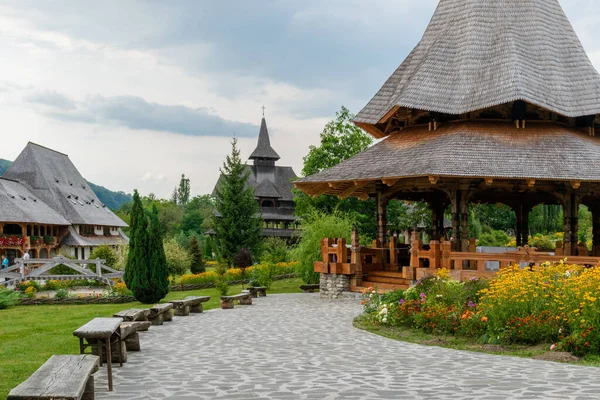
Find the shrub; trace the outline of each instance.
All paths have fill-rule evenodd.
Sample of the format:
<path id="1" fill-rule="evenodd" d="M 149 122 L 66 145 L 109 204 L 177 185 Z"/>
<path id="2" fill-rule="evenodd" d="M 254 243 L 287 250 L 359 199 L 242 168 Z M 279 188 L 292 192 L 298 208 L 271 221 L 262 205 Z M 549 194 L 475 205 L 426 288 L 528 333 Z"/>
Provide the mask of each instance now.
<path id="1" fill-rule="evenodd" d="M 68 291 L 65 289 L 60 289 L 56 291 L 55 296 L 56 299 L 63 299 L 68 297 L 69 295 Z"/>
<path id="2" fill-rule="evenodd" d="M 24 281 L 17 284 L 16 289 L 24 293 L 25 293 L 25 291 L 31 287 L 33 287 L 36 292 L 41 290 L 41 286 L 40 285 L 37 281 L 29 280 L 28 281 Z"/>
<path id="3" fill-rule="evenodd" d="M 268 263 L 278 263 L 285 262 L 289 261 L 290 257 L 288 246 L 286 241 L 280 238 L 274 237 L 270 237 L 263 240 L 262 246 L 262 250 L 261 261 Z"/>
<path id="4" fill-rule="evenodd" d="M 179 245 L 175 239 L 170 239 L 164 242 L 164 248 L 168 270 L 170 275 L 177 275 L 177 276 L 185 274 L 190 268 L 192 261 L 190 255 L 184 248 Z"/>
<path id="5" fill-rule="evenodd" d="M 195 274 L 205 272 L 206 268 L 204 262 L 202 258 L 202 253 L 197 238 L 194 236 L 191 240 L 189 246 L 189 252 L 191 264 L 190 265 L 190 269 L 191 273 Z"/>
<path id="6" fill-rule="evenodd" d="M 277 273 L 277 268 L 272 264 L 268 264 L 257 267 L 252 268 L 252 273 L 250 283 L 253 286 L 265 287 L 268 289 L 270 288 L 273 281 L 273 276 Z"/>
<path id="7" fill-rule="evenodd" d="M 327 214 L 315 211 L 307 217 L 302 223 L 302 228 L 300 231 L 300 241 L 294 253 L 294 257 L 298 262 L 298 272 L 305 283 L 319 283 L 320 275 L 314 272 L 314 261 L 321 261 L 321 239 L 326 238 L 343 238 L 349 241 L 351 236 L 353 221 L 346 215 L 339 213 Z"/>
<path id="8" fill-rule="evenodd" d="M 530 240 L 529 245 L 533 247 L 535 247 L 540 251 L 554 251 L 556 247 L 555 242 L 551 240 L 548 236 L 535 236 Z"/>
<path id="9" fill-rule="evenodd" d="M 118 258 L 117 253 L 113 249 L 106 245 L 102 245 L 93 249 L 89 256 L 89 259 L 96 259 L 96 258 L 105 260 L 105 265 L 112 268 L 116 266 L 118 262 Z"/>
<path id="10" fill-rule="evenodd" d="M 32 286 L 30 286 L 26 288 L 24 292 L 25 296 L 29 297 L 30 298 L 34 298 L 37 291 L 36 287 Z"/>
<path id="11" fill-rule="evenodd" d="M 16 305 L 21 296 L 18 292 L 11 290 L 3 288 L 0 288 L 0 309 L 5 309 L 12 306 Z"/>
<path id="12" fill-rule="evenodd" d="M 252 265 L 252 258 L 250 254 L 246 248 L 242 248 L 235 258 L 235 262 L 238 267 L 239 268 L 241 273 L 240 276 L 243 282 L 246 276 L 246 269 Z M 242 286 L 243 288 L 243 283 Z"/>
<path id="13" fill-rule="evenodd" d="M 216 283 L 215 287 L 221 296 L 227 296 L 227 295 L 229 291 L 229 286 L 226 281 L 222 280 L 220 280 Z"/>
<path id="14" fill-rule="evenodd" d="M 129 296 L 133 295 L 133 292 L 127 288 L 127 285 L 123 282 L 118 282 L 114 284 L 112 289 L 113 293 L 122 296 Z"/>
<path id="15" fill-rule="evenodd" d="M 64 285 L 65 284 L 60 281 L 56 280 L 48 280 L 42 288 L 42 290 L 52 291 L 53 290 L 57 290 L 61 289 Z"/>
<path id="16" fill-rule="evenodd" d="M 477 242 L 477 246 L 501 247 L 505 247 L 510 241 L 510 237 L 503 231 L 499 230 L 494 230 L 490 232 L 482 234 Z"/>

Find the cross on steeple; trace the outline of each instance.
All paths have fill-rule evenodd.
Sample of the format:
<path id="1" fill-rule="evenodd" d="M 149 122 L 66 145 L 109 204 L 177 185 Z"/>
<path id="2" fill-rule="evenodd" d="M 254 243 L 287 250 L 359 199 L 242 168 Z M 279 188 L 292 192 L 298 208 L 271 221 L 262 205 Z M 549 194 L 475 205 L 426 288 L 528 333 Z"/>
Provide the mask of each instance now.
<path id="1" fill-rule="evenodd" d="M 265 114 L 265 111 L 266 107 L 264 105 L 260 108 L 262 108 L 262 115 L 264 118 Z"/>

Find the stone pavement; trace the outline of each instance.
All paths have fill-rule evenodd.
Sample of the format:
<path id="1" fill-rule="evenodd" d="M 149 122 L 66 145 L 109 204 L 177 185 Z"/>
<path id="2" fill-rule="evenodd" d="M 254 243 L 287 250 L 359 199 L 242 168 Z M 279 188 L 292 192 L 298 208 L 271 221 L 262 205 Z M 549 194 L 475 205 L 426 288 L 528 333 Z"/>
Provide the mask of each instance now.
<path id="1" fill-rule="evenodd" d="M 327 301 L 319 299 L 318 294 L 290 294 L 255 299 L 253 306 L 237 306 L 232 310 L 213 310 L 187 317 L 174 317 L 174 321 L 141 333 L 142 352 L 129 354 L 129 360 L 122 368 L 114 367 L 115 389 L 112 393 L 106 391 L 105 367 L 96 374 L 96 398 L 101 400 L 168 399 L 177 400 L 210 399 L 452 399 L 502 400 L 507 399 L 600 399 L 600 368 L 574 366 L 542 361 L 490 355 L 417 345 L 394 341 L 353 328 L 352 320 L 362 309 L 356 300 Z"/>

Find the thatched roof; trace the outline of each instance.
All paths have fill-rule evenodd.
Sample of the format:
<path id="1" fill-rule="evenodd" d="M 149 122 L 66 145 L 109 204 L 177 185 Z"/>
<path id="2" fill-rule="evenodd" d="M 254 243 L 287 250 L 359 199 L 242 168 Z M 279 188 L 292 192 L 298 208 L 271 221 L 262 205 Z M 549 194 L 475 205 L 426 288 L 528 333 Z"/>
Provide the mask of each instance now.
<path id="1" fill-rule="evenodd" d="M 518 100 L 522 100 L 568 117 L 588 116 L 600 113 L 600 76 L 588 58 L 577 36 L 557 0 L 441 0 L 420 42 L 356 118 L 355 122 L 379 138 L 384 134 L 372 125 L 384 122 L 397 107 L 452 114 L 461 114 Z"/>
<path id="2" fill-rule="evenodd" d="M 0 221 L 6 222 L 25 223 L 32 223 L 54 225 L 69 225 L 69 222 L 40 199 L 36 197 L 33 193 L 19 182 L 3 178 L 0 178 Z"/>
<path id="3" fill-rule="evenodd" d="M 580 181 L 600 181 L 600 137 L 591 137 L 574 128 L 550 122 L 529 122 L 526 129 L 517 129 L 512 122 L 482 121 L 461 121 L 444 124 L 435 131 L 429 131 L 427 126 L 416 126 L 408 128 L 387 138 L 355 156 L 329 169 L 295 182 L 303 190 L 313 184 L 324 183 L 372 181 L 384 179 L 397 179 L 417 177 L 451 177 Z M 321 193 L 326 194 L 340 194 L 341 187 L 334 185 Z"/>
<path id="4" fill-rule="evenodd" d="M 265 118 L 263 116 L 261 123 L 258 140 L 257 146 L 248 159 L 264 159 L 279 160 L 280 158 L 276 151 L 271 147 L 270 142 L 268 131 Z"/>
<path id="5" fill-rule="evenodd" d="M 123 227 L 127 225 L 99 200 L 67 155 L 30 142 L 4 174 L 3 177 L 18 181 L 25 186 L 35 195 L 60 214 L 71 224 L 78 224 Z"/>

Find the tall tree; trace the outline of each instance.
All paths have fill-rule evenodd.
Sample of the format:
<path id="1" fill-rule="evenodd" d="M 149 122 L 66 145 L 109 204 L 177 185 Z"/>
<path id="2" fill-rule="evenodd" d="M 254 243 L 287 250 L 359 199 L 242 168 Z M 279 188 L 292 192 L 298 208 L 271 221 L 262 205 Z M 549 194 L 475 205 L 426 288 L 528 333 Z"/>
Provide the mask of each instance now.
<path id="1" fill-rule="evenodd" d="M 304 158 L 303 176 L 311 175 L 334 166 L 368 148 L 372 141 L 371 137 L 353 123 L 354 116 L 346 107 L 342 106 L 340 111 L 336 112 L 336 118 L 326 124 L 320 136 L 320 146 L 310 146 L 309 152 Z M 296 190 L 296 196 L 294 200 L 296 204 L 296 216 L 306 217 L 312 214 L 315 210 L 330 213 L 336 210 L 345 214 L 351 215 L 352 219 L 356 221 L 360 233 L 374 238 L 376 234 L 376 211 L 375 202 L 372 198 L 363 202 L 356 198 L 341 200 L 335 196 L 323 195 L 313 198 Z"/>
<path id="2" fill-rule="evenodd" d="M 150 231 L 148 239 L 149 257 L 149 269 L 148 273 L 149 277 L 149 289 L 147 292 L 147 303 L 156 303 L 167 295 L 169 291 L 169 286 L 167 262 L 164 250 L 162 228 L 156 206 L 153 206 L 150 218 Z"/>
<path id="3" fill-rule="evenodd" d="M 236 256 L 242 248 L 247 248 L 252 252 L 256 253 L 260 244 L 262 220 L 258 215 L 259 207 L 254 195 L 254 189 L 247 184 L 250 172 L 244 164 L 242 164 L 236 138 L 232 142 L 232 152 L 227 157 L 221 169 L 221 178 L 215 192 L 215 203 L 218 216 L 214 222 L 214 228 L 216 235 L 215 243 L 220 257 L 228 266 L 232 266 Z"/>
<path id="4" fill-rule="evenodd" d="M 131 289 L 133 285 L 139 270 L 146 261 L 147 239 L 146 235 L 147 225 L 146 217 L 138 191 L 134 189 L 133 201 L 130 216 L 129 254 L 123 278 L 127 286 Z"/>
<path id="5" fill-rule="evenodd" d="M 187 205 L 190 199 L 190 193 L 191 189 L 190 186 L 190 180 L 187 178 L 185 178 L 185 174 L 182 174 L 181 177 L 178 189 L 177 190 L 177 194 L 178 204 L 183 205 L 183 206 Z"/>
<path id="6" fill-rule="evenodd" d="M 202 257 L 202 253 L 197 239 L 194 235 L 190 242 L 190 247 L 189 251 L 192 261 L 190 269 L 192 273 L 196 274 L 200 273 L 205 272 L 206 269 Z"/>
<path id="7" fill-rule="evenodd" d="M 176 187 L 175 187 L 172 193 L 170 200 L 173 204 L 177 205 L 179 201 L 178 196 L 179 196 L 178 192 L 178 188 Z"/>

